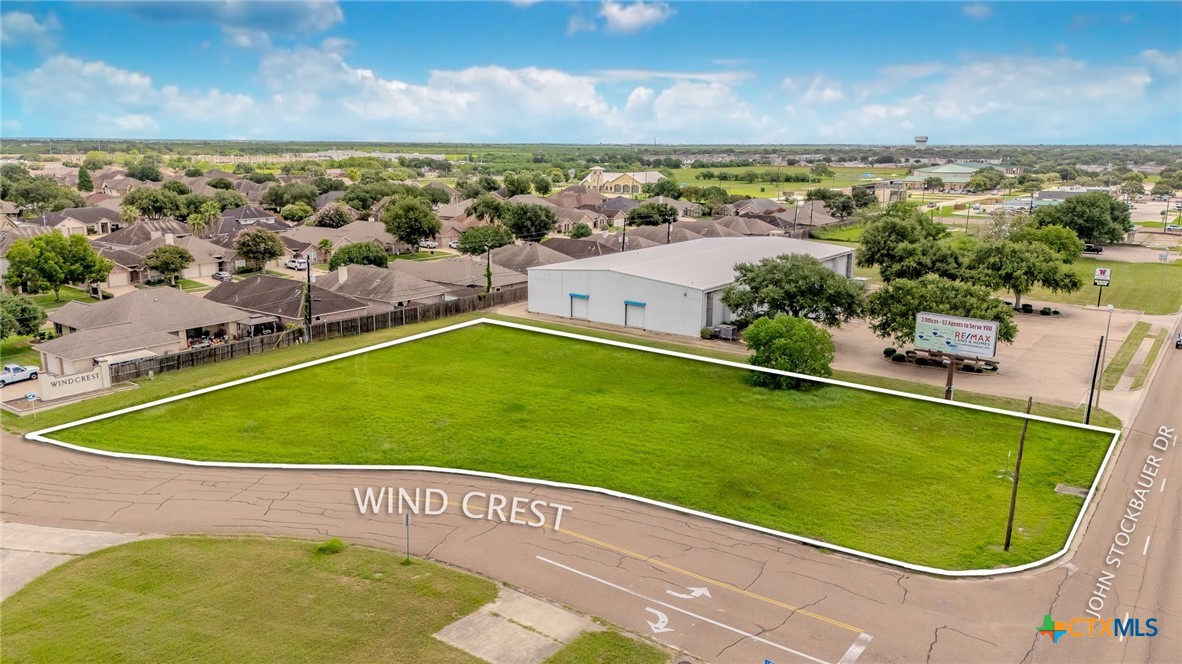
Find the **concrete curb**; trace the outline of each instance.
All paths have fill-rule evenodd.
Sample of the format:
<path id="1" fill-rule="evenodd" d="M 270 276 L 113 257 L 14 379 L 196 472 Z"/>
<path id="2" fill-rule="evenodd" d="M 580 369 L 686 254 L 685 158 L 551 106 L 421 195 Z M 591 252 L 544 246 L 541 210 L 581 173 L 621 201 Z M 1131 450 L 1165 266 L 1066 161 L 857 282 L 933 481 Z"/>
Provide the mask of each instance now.
<path id="1" fill-rule="evenodd" d="M 666 350 L 492 319 L 480 318 L 312 361 L 71 422 L 28 433 L 24 438 L 81 452 L 112 458 L 151 461 L 202 467 L 277 470 L 420 471 L 482 478 L 582 491 L 619 498 L 693 516 L 915 572 L 954 578 L 990 577 L 1019 573 L 1043 566 L 1056 560 L 1069 552 L 1116 448 L 1121 431 L 972 404 L 952 402 L 937 398 L 765 368 L 724 360 Z M 1112 438 L 1099 469 L 1063 547 L 1046 558 L 1012 567 L 968 570 L 949 570 L 919 565 L 760 526 L 606 488 L 471 470 L 425 466 L 333 464 L 260 463 L 201 461 L 143 454 L 112 452 L 85 447 L 50 438 L 47 434 L 120 415 L 345 358 L 483 324 L 498 326 L 742 369 L 758 371 L 955 407 L 1044 422 L 1110 434 Z"/>

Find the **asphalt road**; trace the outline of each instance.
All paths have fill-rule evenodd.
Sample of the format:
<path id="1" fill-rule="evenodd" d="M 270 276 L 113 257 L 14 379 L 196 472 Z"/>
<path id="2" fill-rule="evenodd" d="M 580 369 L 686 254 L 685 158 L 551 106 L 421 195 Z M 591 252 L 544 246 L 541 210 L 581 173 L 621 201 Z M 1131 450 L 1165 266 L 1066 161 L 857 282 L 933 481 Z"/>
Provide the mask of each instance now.
<path id="1" fill-rule="evenodd" d="M 6 437 L 0 447 L 3 520 L 43 525 L 124 532 L 183 533 L 256 533 L 342 539 L 400 550 L 406 545 L 404 526 L 398 514 L 360 515 L 353 488 L 441 489 L 448 497 L 443 514 L 413 516 L 409 531 L 411 552 L 476 572 L 605 619 L 711 662 L 857 662 L 1181 661 L 1182 589 L 1178 572 L 1182 449 L 1153 450 L 1158 427 L 1178 428 L 1182 373 L 1182 350 L 1169 353 L 1122 448 L 1078 550 L 1066 562 L 1024 574 L 996 579 L 948 580 L 909 573 L 629 501 L 571 491 L 438 474 L 396 472 L 221 469 L 110 459 Z M 1036 632 L 1047 612 L 1060 621 L 1084 616 L 1133 491 L 1150 453 L 1162 460 L 1100 612 L 1101 617 L 1158 618 L 1159 635 L 1153 638 L 1063 637 L 1057 645 Z M 545 528 L 487 518 L 498 500 L 476 494 L 463 514 L 462 498 L 473 491 L 506 496 L 505 517 L 512 518 L 513 496 L 544 501 Z M 557 530 L 553 504 L 566 506 Z M 517 521 L 537 520 L 528 510 Z"/>

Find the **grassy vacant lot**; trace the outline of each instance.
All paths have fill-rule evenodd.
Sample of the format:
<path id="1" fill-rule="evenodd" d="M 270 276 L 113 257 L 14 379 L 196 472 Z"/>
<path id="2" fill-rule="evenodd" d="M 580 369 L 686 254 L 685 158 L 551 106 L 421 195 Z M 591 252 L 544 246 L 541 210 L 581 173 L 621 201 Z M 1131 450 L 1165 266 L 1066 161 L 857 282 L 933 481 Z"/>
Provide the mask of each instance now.
<path id="1" fill-rule="evenodd" d="M 607 487 L 909 561 L 953 569 L 1012 564 L 1038 559 L 1060 548 L 1079 508 L 1081 499 L 1053 493 L 1056 483 L 1088 487 L 1109 442 L 1106 435 L 1035 422 L 1030 426 L 1014 548 L 1000 552 L 1010 485 L 996 477 L 1017 445 L 1019 420 L 833 386 L 808 393 L 776 392 L 748 387 L 744 371 L 501 328 L 485 327 L 460 331 L 58 432 L 56 438 L 103 449 L 212 460 L 312 463 L 405 464 L 457 467 Z M 312 424 L 322 435 L 290 435 L 294 418 Z"/>
<path id="2" fill-rule="evenodd" d="M 770 198 L 778 196 L 780 191 L 802 191 L 816 187 L 840 188 L 870 181 L 860 176 L 865 173 L 872 173 L 877 177 L 888 178 L 901 177 L 906 174 L 906 167 L 831 167 L 836 176 L 819 183 L 789 182 L 774 183 L 757 181 L 751 184 L 744 182 L 695 179 L 697 175 L 706 170 L 732 173 L 778 171 L 782 173 L 808 173 L 809 166 L 790 166 L 778 167 L 765 165 L 763 166 L 715 168 L 695 169 L 691 168 L 673 169 L 673 178 L 675 182 L 704 187 L 714 185 L 721 186 L 730 193 Z M 760 187 L 766 191 L 760 192 Z"/>
<path id="3" fill-rule="evenodd" d="M 1023 302 L 1058 302 L 1082 305 L 1095 305 L 1098 287 L 1092 286 L 1094 272 L 1097 267 L 1109 267 L 1112 271 L 1111 286 L 1104 288 L 1101 305 L 1113 304 L 1117 308 L 1142 311 L 1155 315 L 1176 313 L 1182 306 L 1182 261 L 1168 264 L 1154 263 L 1135 263 L 1085 259 L 1077 260 L 1073 267 L 1084 284 L 1082 289 L 1074 293 L 1054 293 L 1038 287 L 1023 297 Z"/>
<path id="4" fill-rule="evenodd" d="M 24 365 L 40 365 L 40 353 L 30 345 L 31 336 L 14 336 L 4 339 L 0 344 L 0 362 L 7 364 L 14 363 Z"/>
<path id="5" fill-rule="evenodd" d="M 488 581 L 420 560 L 404 566 L 399 554 L 353 545 L 336 554 L 317 553 L 312 543 L 281 539 L 196 537 L 149 540 L 100 551 L 69 563 L 41 577 L 4 602 L 2 657 L 5 662 L 117 661 L 122 662 L 300 661 L 475 662 L 479 660 L 432 637 L 437 630 L 496 598 L 496 587 Z"/>
<path id="6" fill-rule="evenodd" d="M 837 241 L 851 243 L 859 243 L 866 225 L 859 223 L 840 227 L 821 227 L 814 230 L 810 231 L 810 238 L 819 240 L 830 241 Z"/>
<path id="7" fill-rule="evenodd" d="M 68 286 L 62 286 L 59 291 L 60 299 L 56 299 L 53 292 L 42 293 L 29 296 L 32 301 L 47 310 L 52 310 L 63 306 L 70 301 L 79 301 L 83 303 L 97 302 L 98 300 L 92 297 L 84 291 Z"/>

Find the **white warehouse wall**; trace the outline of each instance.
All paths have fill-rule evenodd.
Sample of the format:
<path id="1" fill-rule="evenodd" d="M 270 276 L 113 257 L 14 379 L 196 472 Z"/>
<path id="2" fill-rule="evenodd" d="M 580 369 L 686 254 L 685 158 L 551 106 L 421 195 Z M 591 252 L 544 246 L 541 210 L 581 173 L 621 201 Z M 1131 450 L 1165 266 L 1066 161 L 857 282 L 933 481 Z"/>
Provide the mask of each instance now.
<path id="1" fill-rule="evenodd" d="M 528 307 L 531 312 L 571 318 L 571 292 L 588 295 L 589 320 L 623 326 L 625 322 L 625 301 L 645 302 L 644 329 L 697 337 L 705 323 L 705 294 L 699 290 L 606 271 L 558 270 L 544 271 L 530 270 Z"/>

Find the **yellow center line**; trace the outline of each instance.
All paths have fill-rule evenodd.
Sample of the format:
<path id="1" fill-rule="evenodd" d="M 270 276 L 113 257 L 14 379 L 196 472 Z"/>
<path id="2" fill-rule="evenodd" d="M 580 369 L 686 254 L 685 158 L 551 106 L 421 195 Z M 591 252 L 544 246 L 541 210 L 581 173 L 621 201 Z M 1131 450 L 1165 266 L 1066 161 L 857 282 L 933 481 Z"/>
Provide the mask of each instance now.
<path id="1" fill-rule="evenodd" d="M 555 529 L 547 523 L 541 527 L 583 540 L 611 551 L 679 573 L 769 604 L 801 614 L 859 634 L 863 633 L 862 629 L 805 609 L 743 589 L 732 584 L 720 581 L 645 555 L 566 529 Z M 481 506 L 474 501 L 469 501 L 469 506 L 480 509 L 487 508 L 486 504 Z M 460 505 L 449 501 L 445 501 L 445 509 Z"/>

